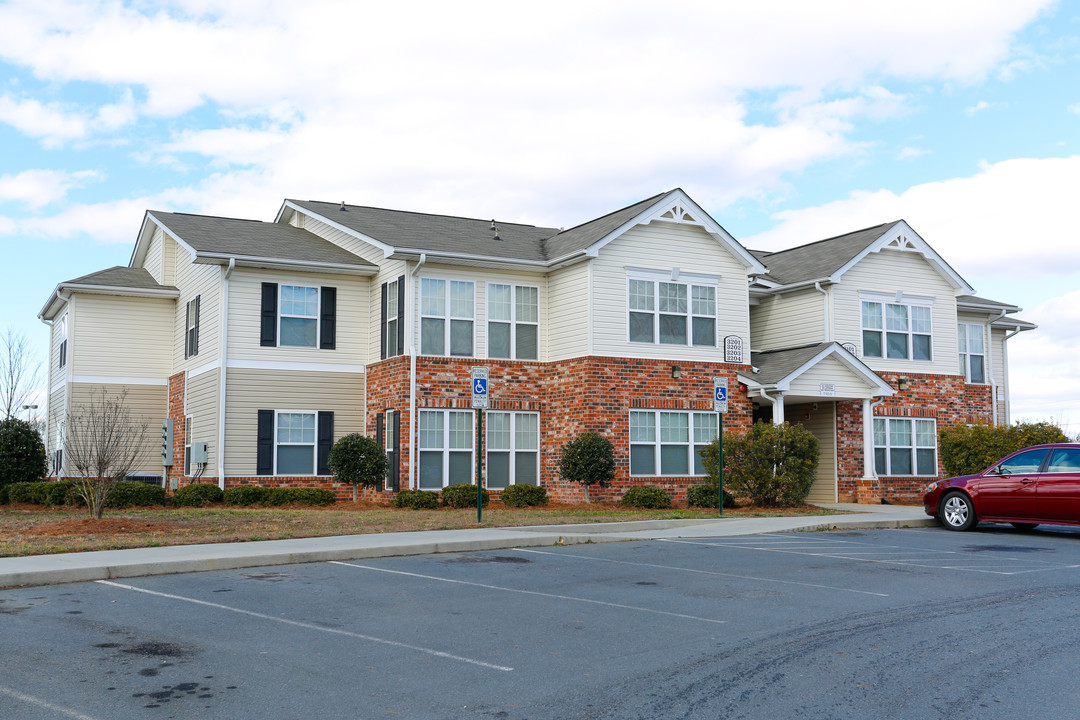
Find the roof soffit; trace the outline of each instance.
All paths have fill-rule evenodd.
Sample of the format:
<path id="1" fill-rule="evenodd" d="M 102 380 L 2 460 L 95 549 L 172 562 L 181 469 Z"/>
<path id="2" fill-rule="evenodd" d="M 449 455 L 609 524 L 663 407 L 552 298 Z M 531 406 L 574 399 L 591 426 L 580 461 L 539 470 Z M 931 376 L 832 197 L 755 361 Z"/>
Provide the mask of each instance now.
<path id="1" fill-rule="evenodd" d="M 740 373 L 738 378 L 750 385 L 783 392 L 789 390 L 794 381 L 826 359 L 832 357 L 848 368 L 856 378 L 860 379 L 868 388 L 876 390 L 875 395 L 883 395 L 890 396 L 895 394 L 895 390 L 863 362 L 836 342 L 830 342 L 822 346 L 820 350 L 797 367 L 772 383 L 761 383 L 750 374 Z"/>

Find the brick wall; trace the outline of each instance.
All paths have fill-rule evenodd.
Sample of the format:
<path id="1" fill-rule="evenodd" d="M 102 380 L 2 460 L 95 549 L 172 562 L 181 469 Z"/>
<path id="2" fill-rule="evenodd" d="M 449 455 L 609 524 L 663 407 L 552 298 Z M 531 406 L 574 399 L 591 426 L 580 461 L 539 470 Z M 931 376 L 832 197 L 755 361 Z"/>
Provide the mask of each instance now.
<path id="1" fill-rule="evenodd" d="M 173 465 L 167 468 L 167 478 L 166 487 L 171 489 L 173 478 L 181 485 L 186 484 L 184 474 L 185 447 L 184 443 L 186 418 L 184 413 L 186 393 L 186 372 L 180 372 L 169 377 L 168 417 L 172 419 L 174 428 L 172 452 Z"/>

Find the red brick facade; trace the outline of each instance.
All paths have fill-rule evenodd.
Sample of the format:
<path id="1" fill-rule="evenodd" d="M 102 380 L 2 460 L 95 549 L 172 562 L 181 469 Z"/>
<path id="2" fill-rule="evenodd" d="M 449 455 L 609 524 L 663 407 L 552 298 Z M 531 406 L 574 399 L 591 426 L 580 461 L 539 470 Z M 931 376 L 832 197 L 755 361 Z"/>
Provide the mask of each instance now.
<path id="1" fill-rule="evenodd" d="M 172 419 L 174 428 L 172 451 L 173 464 L 167 468 L 167 477 L 166 488 L 171 490 L 174 481 L 181 485 L 186 484 L 184 474 L 185 444 L 184 445 L 186 417 L 184 413 L 186 393 L 186 372 L 180 372 L 169 377 L 169 384 L 168 417 Z"/>

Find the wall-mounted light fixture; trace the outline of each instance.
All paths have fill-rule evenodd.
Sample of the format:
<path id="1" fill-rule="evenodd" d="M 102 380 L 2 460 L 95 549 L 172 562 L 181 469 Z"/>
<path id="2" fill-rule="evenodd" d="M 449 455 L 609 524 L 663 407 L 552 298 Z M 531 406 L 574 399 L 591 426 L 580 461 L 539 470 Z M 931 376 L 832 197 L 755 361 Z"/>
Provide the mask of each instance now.
<path id="1" fill-rule="evenodd" d="M 906 391 L 909 387 L 909 380 L 905 377 L 901 377 L 898 381 L 898 389 L 901 391 Z"/>
<path id="2" fill-rule="evenodd" d="M 677 366 L 671 366 L 671 377 L 674 379 L 679 379 L 681 376 L 681 369 Z"/>

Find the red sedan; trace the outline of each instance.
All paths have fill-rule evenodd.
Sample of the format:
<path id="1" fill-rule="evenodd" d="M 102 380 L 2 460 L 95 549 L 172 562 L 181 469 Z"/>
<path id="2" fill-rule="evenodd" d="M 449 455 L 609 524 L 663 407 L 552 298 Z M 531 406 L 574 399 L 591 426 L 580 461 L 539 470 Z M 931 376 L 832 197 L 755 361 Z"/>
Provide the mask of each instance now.
<path id="1" fill-rule="evenodd" d="M 945 529 L 960 531 L 971 529 L 980 521 L 1008 522 L 1020 529 L 1030 529 L 1039 524 L 1080 525 L 1080 443 L 1031 446 L 1009 455 L 980 474 L 944 479 L 930 484 L 924 496 L 924 509 L 927 514 L 937 518 Z"/>

